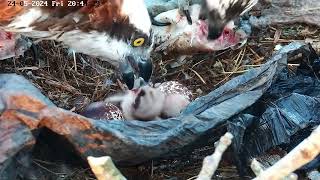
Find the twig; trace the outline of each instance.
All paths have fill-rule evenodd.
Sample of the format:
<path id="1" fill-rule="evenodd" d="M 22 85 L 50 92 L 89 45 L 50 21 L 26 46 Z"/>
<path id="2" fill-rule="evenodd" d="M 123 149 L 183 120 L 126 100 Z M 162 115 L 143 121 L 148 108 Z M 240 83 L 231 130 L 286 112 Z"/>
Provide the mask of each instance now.
<path id="1" fill-rule="evenodd" d="M 74 69 L 77 73 L 77 64 L 75 52 L 73 49 L 72 51 L 74 64 Z"/>
<path id="2" fill-rule="evenodd" d="M 237 65 L 233 68 L 232 73 L 224 73 L 226 72 L 223 68 L 223 73 L 221 74 L 225 74 L 227 75 L 223 78 L 225 79 L 223 79 L 214 85 L 214 86 L 218 86 L 219 85 L 225 81 L 230 77 L 236 72 L 239 70 L 241 64 L 241 60 L 242 61 L 245 54 L 246 48 L 245 48 L 241 50 L 232 60 L 236 62 L 235 64 Z"/>
<path id="3" fill-rule="evenodd" d="M 77 85 L 77 87 L 80 87 L 79 83 L 77 79 L 73 73 L 72 74 L 72 75 Z"/>
<path id="4" fill-rule="evenodd" d="M 255 60 L 251 63 L 256 64 L 258 63 L 261 64 L 261 60 L 262 61 L 266 58 L 262 57 L 260 58 L 259 58 Z"/>
<path id="5" fill-rule="evenodd" d="M 262 65 L 260 64 L 258 65 L 252 64 L 248 65 L 243 65 L 243 67 L 260 67 Z"/>
<path id="6" fill-rule="evenodd" d="M 187 179 L 188 180 L 193 180 L 197 178 L 199 176 L 194 176 Z"/>
<path id="7" fill-rule="evenodd" d="M 194 70 L 192 68 L 188 68 L 202 81 L 203 84 L 207 84 L 203 78 L 202 78 L 200 74 L 199 74 Z"/>
<path id="8" fill-rule="evenodd" d="M 276 29 L 274 36 L 274 38 L 273 43 L 276 44 L 279 40 L 281 36 L 282 31 L 278 29 Z"/>
<path id="9" fill-rule="evenodd" d="M 78 89 L 75 88 L 66 82 L 60 82 L 48 79 L 44 81 L 46 82 L 45 83 L 49 85 L 51 85 L 57 88 L 59 88 L 65 90 L 74 94 L 78 94 L 80 93 Z"/>
<path id="10" fill-rule="evenodd" d="M 288 66 L 300 66 L 300 64 L 294 64 L 288 63 Z"/>
<path id="11" fill-rule="evenodd" d="M 123 92 L 127 90 L 126 89 L 123 84 L 118 78 L 117 80 L 117 84 L 118 84 L 120 88 Z"/>
<path id="12" fill-rule="evenodd" d="M 235 62 L 236 67 L 235 67 L 233 71 L 237 71 L 237 70 L 239 67 L 244 57 L 246 51 L 246 47 L 244 48 L 240 51 L 236 57 Z"/>
<path id="13" fill-rule="evenodd" d="M 240 74 L 250 71 L 248 70 L 241 70 L 241 71 L 227 72 L 223 72 L 223 74 Z"/>
<path id="14" fill-rule="evenodd" d="M 215 172 L 217 168 L 222 156 L 224 152 L 231 143 L 233 136 L 231 133 L 227 132 L 224 136 L 221 137 L 217 146 L 214 153 L 211 155 L 204 158 L 202 167 L 197 179 L 198 180 L 211 180 L 211 178 Z"/>
<path id="15" fill-rule="evenodd" d="M 60 175 L 65 175 L 65 173 L 61 173 L 52 171 L 44 166 L 43 166 L 39 163 L 38 163 L 35 161 L 32 162 L 41 168 L 45 170 L 46 170 L 46 171 L 59 176 Z"/>
<path id="16" fill-rule="evenodd" d="M 254 55 L 257 59 L 260 59 L 261 58 L 252 48 L 248 46 L 248 48 Z"/>
<path id="17" fill-rule="evenodd" d="M 277 43 L 278 42 L 279 43 L 283 43 L 298 42 L 303 42 L 303 40 L 297 40 L 293 39 L 289 40 L 285 39 L 278 39 Z M 262 43 L 272 43 L 273 45 L 274 41 L 272 38 L 264 38 L 267 40 L 263 40 L 259 42 Z"/>
<path id="18" fill-rule="evenodd" d="M 265 171 L 264 171 L 257 177 L 253 180 L 277 180 L 289 175 L 289 174 L 297 169 L 302 166 L 306 164 L 315 158 L 320 152 L 320 126 L 318 126 L 312 133 L 310 136 L 303 141 L 295 148 L 289 153 L 275 164 L 269 168 Z"/>
<path id="19" fill-rule="evenodd" d="M 152 163 L 151 166 L 151 175 L 149 176 L 153 177 L 154 173 L 154 169 L 153 160 L 150 162 Z"/>
<path id="20" fill-rule="evenodd" d="M 17 68 L 18 71 L 27 70 L 38 70 L 41 68 L 33 66 L 31 67 L 25 67 Z"/>
<path id="21" fill-rule="evenodd" d="M 116 167 L 112 161 L 111 157 L 107 156 L 97 158 L 90 156 L 87 159 L 90 166 L 93 172 L 97 178 L 99 180 L 126 180 L 126 179 Z"/>
<path id="22" fill-rule="evenodd" d="M 193 68 L 202 63 L 206 61 L 205 59 L 203 60 L 202 60 L 194 64 L 193 64 L 191 68 Z"/>

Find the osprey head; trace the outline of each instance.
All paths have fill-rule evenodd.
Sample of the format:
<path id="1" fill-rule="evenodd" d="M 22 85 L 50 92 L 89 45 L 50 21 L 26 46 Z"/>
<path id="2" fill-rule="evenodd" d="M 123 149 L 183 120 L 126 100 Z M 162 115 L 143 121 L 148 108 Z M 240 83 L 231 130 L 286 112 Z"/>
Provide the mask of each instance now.
<path id="1" fill-rule="evenodd" d="M 96 9 L 91 18 L 94 25 L 96 25 L 97 30 L 101 32 L 107 32 L 104 34 L 105 44 L 96 48 L 96 51 L 101 52 L 101 58 L 115 64 L 119 69 L 122 74 L 122 78 L 127 85 L 129 89 L 133 88 L 136 79 L 142 79 L 147 82 L 152 74 L 152 63 L 150 59 L 150 55 L 153 45 L 153 38 L 151 28 L 151 22 L 143 0 L 104 0 L 100 1 L 115 4 L 112 7 L 103 5 L 101 6 L 102 10 Z M 95 55 L 100 53 L 91 53 Z M 103 7 L 106 9 L 102 11 Z"/>
<path id="2" fill-rule="evenodd" d="M 208 35 L 208 39 L 215 39 L 219 38 L 223 31 L 225 26 L 229 23 L 242 15 L 248 11 L 256 4 L 258 0 L 203 0 L 199 18 L 203 20 L 207 19 L 209 24 L 208 31 L 209 31 Z"/>
<path id="3" fill-rule="evenodd" d="M 150 53 L 152 49 L 153 41 L 151 30 L 151 23 L 148 12 L 143 0 L 74 0 L 83 6 L 68 7 L 68 0 L 48 0 L 48 7 L 35 7 L 31 6 L 23 7 L 18 6 L 7 8 L 4 3 L 0 1 L 0 15 L 11 13 L 7 16 L 0 16 L 0 27 L 3 26 L 6 30 L 23 33 L 29 37 L 56 40 L 62 42 L 77 52 L 97 57 L 101 59 L 109 62 L 120 69 L 124 79 L 130 90 L 133 86 L 134 80 L 141 76 L 147 82 L 152 74 L 152 64 L 150 58 Z M 54 3 L 63 3 L 63 6 L 53 6 Z"/>

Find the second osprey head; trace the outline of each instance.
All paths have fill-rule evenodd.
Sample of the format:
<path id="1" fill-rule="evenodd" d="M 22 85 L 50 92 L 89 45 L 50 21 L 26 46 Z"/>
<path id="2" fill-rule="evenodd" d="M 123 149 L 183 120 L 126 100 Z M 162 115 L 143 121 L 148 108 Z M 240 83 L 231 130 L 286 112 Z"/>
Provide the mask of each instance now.
<path id="1" fill-rule="evenodd" d="M 235 20 L 248 11 L 259 1 L 257 0 L 202 0 L 202 4 L 201 11 L 199 17 L 199 19 L 205 20 L 206 18 L 208 21 L 209 26 L 208 31 L 209 31 L 208 35 L 208 39 L 215 39 L 219 38 L 223 31 L 226 25 Z"/>

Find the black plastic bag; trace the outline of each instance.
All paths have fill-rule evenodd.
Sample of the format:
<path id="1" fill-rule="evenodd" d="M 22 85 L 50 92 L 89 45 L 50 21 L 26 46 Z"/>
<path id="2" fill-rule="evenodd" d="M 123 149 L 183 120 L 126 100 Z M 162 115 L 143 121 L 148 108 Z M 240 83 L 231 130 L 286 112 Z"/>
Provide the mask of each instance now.
<path id="1" fill-rule="evenodd" d="M 320 82 L 317 76 L 317 72 L 313 71 L 319 67 L 316 62 L 320 59 L 313 50 L 310 45 L 308 50 L 303 52 L 302 61 L 295 74 L 290 74 L 287 69 L 283 69 L 274 83 L 262 97 L 250 108 L 230 120 L 228 126 L 228 130 L 235 135 L 232 146 L 234 151 L 234 156 L 240 169 L 246 166 L 250 158 L 260 155 L 271 148 L 281 145 L 283 149 L 288 152 L 310 135 L 313 127 L 320 124 Z M 313 168 L 320 165 L 319 161 L 315 160 L 302 168 L 306 169 Z"/>

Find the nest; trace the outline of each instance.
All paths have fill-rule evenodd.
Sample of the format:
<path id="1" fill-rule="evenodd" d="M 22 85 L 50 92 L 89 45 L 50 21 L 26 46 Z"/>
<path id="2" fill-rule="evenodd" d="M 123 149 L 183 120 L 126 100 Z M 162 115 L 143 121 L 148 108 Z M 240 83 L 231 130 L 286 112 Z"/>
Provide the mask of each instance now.
<path id="1" fill-rule="evenodd" d="M 81 54 L 74 54 L 55 42 L 51 41 L 43 41 L 38 44 L 39 56 L 38 61 L 33 60 L 31 52 L 27 51 L 25 57 L 21 57 L 17 59 L 10 59 L 0 62 L 2 72 L 13 72 L 25 76 L 49 98 L 58 106 L 65 109 L 76 112 L 80 112 L 85 106 L 92 102 L 103 100 L 110 95 L 123 90 L 123 85 L 120 79 L 117 79 L 119 72 L 106 62 Z M 248 69 L 260 66 L 272 53 L 277 44 L 286 44 L 295 40 L 303 40 L 307 37 L 314 38 L 319 36 L 320 32 L 316 31 L 312 31 L 313 27 L 309 27 L 305 25 L 295 25 L 297 26 L 270 27 L 262 31 L 260 30 L 254 33 L 245 46 L 239 49 L 235 50 L 228 49 L 210 54 L 198 54 L 191 57 L 187 57 L 184 64 L 174 68 L 169 68 L 173 61 L 164 57 L 160 54 L 153 54 L 154 70 L 151 82 L 162 82 L 172 80 L 177 80 L 193 91 L 195 97 L 204 95 L 225 83 L 232 78 L 247 71 Z M 211 143 L 210 145 L 194 150 L 194 152 L 185 156 L 155 161 L 136 167 L 120 169 L 124 174 L 141 179 L 150 178 L 155 180 L 176 177 L 180 179 L 191 179 L 199 173 L 203 158 L 214 151 Z M 62 166 L 67 166 L 63 163 L 52 162 L 39 152 L 34 152 L 37 154 L 33 162 L 45 171 L 52 175 L 65 178 L 80 179 L 95 179 L 88 167 L 69 166 L 63 170 Z M 235 167 L 226 160 L 222 164 L 217 173 L 216 178 L 229 178 L 236 179 L 238 175 Z"/>

